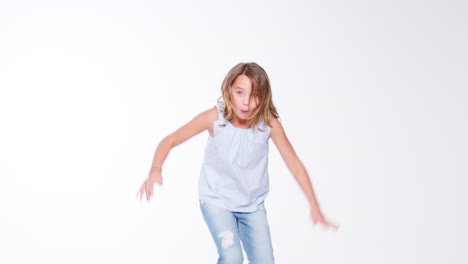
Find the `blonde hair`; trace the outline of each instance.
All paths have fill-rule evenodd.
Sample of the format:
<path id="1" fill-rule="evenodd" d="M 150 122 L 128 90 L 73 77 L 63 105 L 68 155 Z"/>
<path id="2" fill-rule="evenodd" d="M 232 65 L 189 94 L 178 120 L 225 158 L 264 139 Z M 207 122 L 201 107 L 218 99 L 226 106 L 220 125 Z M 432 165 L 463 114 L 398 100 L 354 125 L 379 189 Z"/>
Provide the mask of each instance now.
<path id="1" fill-rule="evenodd" d="M 255 127 L 259 122 L 262 117 L 265 123 L 265 124 L 271 127 L 270 120 L 271 117 L 279 118 L 276 108 L 273 103 L 270 82 L 267 74 L 263 68 L 254 62 L 248 63 L 240 63 L 233 67 L 227 74 L 222 83 L 221 90 L 222 94 L 218 101 L 220 103 L 224 105 L 223 110 L 223 115 L 225 119 L 231 122 L 235 117 L 235 114 L 231 100 L 231 92 L 232 85 L 238 76 L 243 75 L 247 76 L 250 80 L 252 84 L 252 91 L 256 90 L 259 101 L 255 110 L 249 118 L 247 118 L 249 127 Z"/>

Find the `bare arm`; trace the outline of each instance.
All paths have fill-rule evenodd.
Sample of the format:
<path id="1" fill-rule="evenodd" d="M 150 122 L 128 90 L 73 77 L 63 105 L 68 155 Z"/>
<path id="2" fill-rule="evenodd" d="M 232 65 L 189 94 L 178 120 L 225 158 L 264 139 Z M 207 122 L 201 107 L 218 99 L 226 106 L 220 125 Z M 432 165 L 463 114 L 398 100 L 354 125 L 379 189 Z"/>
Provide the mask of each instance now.
<path id="1" fill-rule="evenodd" d="M 205 130 L 209 130 L 211 135 L 212 126 L 217 117 L 217 113 L 215 107 L 199 114 L 195 117 L 189 122 L 174 132 L 163 139 L 158 146 L 154 155 L 151 170 L 161 171 L 163 163 L 167 157 L 171 149 Z"/>
<path id="2" fill-rule="evenodd" d="M 145 192 L 148 201 L 153 193 L 153 187 L 154 183 L 162 184 L 162 166 L 171 149 L 203 131 L 208 130 L 212 135 L 212 126 L 217 117 L 217 111 L 215 107 L 199 114 L 183 126 L 163 139 L 158 146 L 155 152 L 148 178 L 139 190 L 140 200 Z"/>
<path id="3" fill-rule="evenodd" d="M 323 216 L 312 186 L 310 179 L 306 170 L 302 163 L 299 159 L 287 137 L 283 128 L 281 124 L 274 116 L 271 120 L 272 129 L 270 135 L 273 141 L 277 147 L 289 170 L 292 174 L 297 182 L 304 193 L 310 205 L 311 215 L 315 223 L 320 222 L 326 226 L 330 226 L 335 228 L 339 227 L 329 222 L 323 218 Z"/>

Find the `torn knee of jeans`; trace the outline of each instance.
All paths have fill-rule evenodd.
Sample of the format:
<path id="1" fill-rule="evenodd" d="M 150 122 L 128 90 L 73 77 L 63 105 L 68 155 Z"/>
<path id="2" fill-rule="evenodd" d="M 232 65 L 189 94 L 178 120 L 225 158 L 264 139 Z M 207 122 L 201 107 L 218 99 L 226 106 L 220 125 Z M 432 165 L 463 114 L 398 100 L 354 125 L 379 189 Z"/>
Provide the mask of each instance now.
<path id="1" fill-rule="evenodd" d="M 229 231 L 224 231 L 220 233 L 219 233 L 218 237 L 222 239 L 221 240 L 222 248 L 226 248 L 232 245 L 233 245 L 233 232 L 228 230 Z"/>

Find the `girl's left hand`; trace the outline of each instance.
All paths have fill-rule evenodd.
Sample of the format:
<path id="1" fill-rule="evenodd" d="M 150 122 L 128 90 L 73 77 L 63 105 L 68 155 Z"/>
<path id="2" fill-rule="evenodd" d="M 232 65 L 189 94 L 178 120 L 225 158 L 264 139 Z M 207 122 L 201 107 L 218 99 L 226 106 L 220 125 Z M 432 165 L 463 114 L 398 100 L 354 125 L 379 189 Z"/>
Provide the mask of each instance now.
<path id="1" fill-rule="evenodd" d="M 339 227 L 339 226 L 326 220 L 320 211 L 314 210 L 312 208 L 311 212 L 311 216 L 314 224 L 320 223 L 326 227 L 330 227 L 334 229 L 336 231 Z"/>

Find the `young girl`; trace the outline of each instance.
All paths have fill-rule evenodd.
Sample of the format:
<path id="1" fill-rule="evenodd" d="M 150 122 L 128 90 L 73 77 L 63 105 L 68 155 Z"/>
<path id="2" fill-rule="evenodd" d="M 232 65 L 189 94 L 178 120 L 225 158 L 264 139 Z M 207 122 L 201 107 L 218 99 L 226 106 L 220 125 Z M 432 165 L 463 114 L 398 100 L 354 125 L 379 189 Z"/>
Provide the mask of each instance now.
<path id="1" fill-rule="evenodd" d="M 216 245 L 219 256 L 218 263 L 243 263 L 242 246 L 250 263 L 268 264 L 274 262 L 272 245 L 264 201 L 269 191 L 268 160 L 269 137 L 273 140 L 285 162 L 306 196 L 310 204 L 310 212 L 314 224 L 319 223 L 336 230 L 338 226 L 326 220 L 322 214 L 315 196 L 308 174 L 298 158 L 285 133 L 281 124 L 278 120 L 279 116 L 273 103 L 269 79 L 264 69 L 255 63 L 239 63 L 229 71 L 222 84 L 222 95 L 216 107 L 201 113 L 185 125 L 162 140 L 156 150 L 149 175 L 139 190 L 140 200 L 145 192 L 148 201 L 152 196 L 154 183 L 162 184 L 162 165 L 171 149 L 205 130 L 209 132 L 209 136 L 198 185 L 200 208 Z"/>

